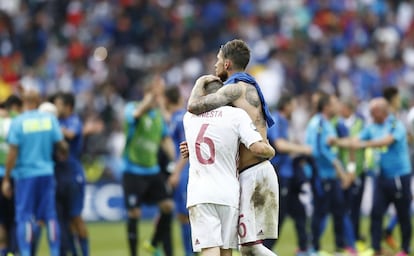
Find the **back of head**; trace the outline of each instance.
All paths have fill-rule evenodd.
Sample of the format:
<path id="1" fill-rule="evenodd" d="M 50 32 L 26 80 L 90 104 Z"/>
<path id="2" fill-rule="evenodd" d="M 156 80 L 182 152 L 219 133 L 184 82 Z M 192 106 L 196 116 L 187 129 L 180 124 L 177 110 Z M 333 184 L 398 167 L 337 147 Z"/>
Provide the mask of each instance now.
<path id="1" fill-rule="evenodd" d="M 3 102 L 1 103 L 0 104 L 0 118 L 8 117 L 8 112 L 5 106 L 5 103 Z"/>
<path id="2" fill-rule="evenodd" d="M 178 86 L 169 86 L 165 91 L 165 95 L 168 102 L 172 104 L 179 104 L 180 102 L 181 96 L 181 92 Z"/>
<path id="3" fill-rule="evenodd" d="M 28 88 L 24 90 L 22 96 L 22 100 L 25 106 L 30 109 L 35 109 L 40 104 L 41 100 L 41 98 L 39 90 L 35 88 Z"/>
<path id="4" fill-rule="evenodd" d="M 347 108 L 352 111 L 355 111 L 356 107 L 356 104 L 354 100 L 349 98 L 345 98 L 340 100 L 341 104 Z"/>
<path id="5" fill-rule="evenodd" d="M 346 119 L 350 117 L 354 114 L 356 114 L 356 102 L 351 98 L 342 98 L 340 101 L 340 108 L 339 113 L 343 118 L 347 118 Z"/>
<path id="6" fill-rule="evenodd" d="M 388 86 L 390 87 L 385 87 L 382 92 L 383 96 L 387 102 L 391 103 L 392 99 L 397 95 L 399 94 L 398 89 L 396 87 Z"/>
<path id="7" fill-rule="evenodd" d="M 235 39 L 228 42 L 220 48 L 224 59 L 228 59 L 232 62 L 234 69 L 241 70 L 245 70 L 249 62 L 250 58 L 250 50 L 247 44 L 242 40 L 238 39 Z"/>
<path id="8" fill-rule="evenodd" d="M 16 95 L 10 95 L 6 100 L 4 103 L 5 107 L 7 110 L 11 110 L 15 108 L 21 109 L 23 104 L 22 100 Z"/>
<path id="9" fill-rule="evenodd" d="M 165 83 L 164 78 L 158 73 L 154 73 L 156 74 L 151 74 L 146 77 L 143 81 L 143 91 L 144 95 L 148 93 L 151 93 L 158 96 L 164 93 L 165 87 Z"/>
<path id="10" fill-rule="evenodd" d="M 206 83 L 204 88 L 206 95 L 217 92 L 223 85 L 223 83 L 222 82 L 218 80 L 215 80 L 208 83 Z"/>
<path id="11" fill-rule="evenodd" d="M 319 113 L 323 111 L 325 107 L 329 105 L 330 103 L 331 95 L 330 95 L 326 93 L 321 93 L 319 96 L 317 103 L 317 112 Z"/>
<path id="12" fill-rule="evenodd" d="M 284 110 L 285 107 L 292 102 L 293 98 L 292 95 L 286 93 L 282 95 L 279 99 L 276 106 L 277 110 L 280 111 Z"/>
<path id="13" fill-rule="evenodd" d="M 312 109 L 313 114 L 314 113 L 319 112 L 317 111 L 317 107 L 319 100 L 320 96 L 326 92 L 322 91 L 324 90 L 318 89 L 312 93 L 311 96 L 310 101 Z"/>
<path id="14" fill-rule="evenodd" d="M 388 103 L 386 99 L 381 97 L 380 97 L 372 99 L 369 103 L 369 107 L 370 111 L 376 110 L 384 112 L 388 112 Z"/>
<path id="15" fill-rule="evenodd" d="M 69 108 L 73 109 L 75 105 L 75 97 L 73 93 L 65 92 L 59 92 L 61 93 L 57 93 L 53 98 L 53 102 L 54 101 L 57 99 L 63 100 L 62 101 L 65 106 L 71 107 Z"/>

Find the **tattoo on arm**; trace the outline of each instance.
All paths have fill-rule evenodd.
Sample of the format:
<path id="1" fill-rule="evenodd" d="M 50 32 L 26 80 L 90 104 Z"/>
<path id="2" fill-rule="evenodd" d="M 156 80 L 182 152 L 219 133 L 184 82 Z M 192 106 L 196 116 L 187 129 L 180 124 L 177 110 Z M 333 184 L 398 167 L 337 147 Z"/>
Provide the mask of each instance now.
<path id="1" fill-rule="evenodd" d="M 246 97 L 245 95 L 247 102 L 251 105 L 255 107 L 260 107 L 261 105 L 260 98 L 258 96 L 257 89 L 252 86 L 248 86 L 246 90 Z"/>
<path id="2" fill-rule="evenodd" d="M 204 86 L 205 85 L 198 81 L 197 81 L 193 88 L 189 98 L 188 103 L 189 106 L 193 104 L 194 101 L 198 101 L 205 93 Z"/>
<path id="3" fill-rule="evenodd" d="M 266 128 L 266 120 L 261 116 L 263 116 L 262 114 L 258 114 L 253 120 L 254 124 L 257 128 Z M 260 112 L 262 112 L 261 109 Z"/>
<path id="4" fill-rule="evenodd" d="M 208 95 L 203 95 L 204 93 L 200 93 L 199 89 L 194 88 L 189 100 L 188 109 L 190 113 L 196 114 L 200 114 L 231 103 L 240 97 L 242 93 L 242 88 L 236 84 L 228 85 L 224 86 L 216 92 Z"/>
<path id="5" fill-rule="evenodd" d="M 265 120 L 261 106 L 261 102 L 256 89 L 252 86 L 247 86 L 246 88 L 246 92 L 245 97 L 246 101 L 257 110 L 256 117 L 252 118 L 256 127 L 261 128 L 266 128 L 266 120 Z"/>

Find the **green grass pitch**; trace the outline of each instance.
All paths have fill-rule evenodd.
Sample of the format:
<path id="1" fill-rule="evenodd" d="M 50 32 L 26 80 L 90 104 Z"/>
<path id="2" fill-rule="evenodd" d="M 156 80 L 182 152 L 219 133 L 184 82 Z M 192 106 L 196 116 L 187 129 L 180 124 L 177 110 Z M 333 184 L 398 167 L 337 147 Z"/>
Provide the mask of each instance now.
<path id="1" fill-rule="evenodd" d="M 128 256 L 127 244 L 126 239 L 125 223 L 121 222 L 97 222 L 95 223 L 88 223 L 88 227 L 90 238 L 90 256 Z M 296 245 L 296 238 L 293 225 L 289 217 L 284 224 L 279 241 L 275 247 L 274 250 L 278 255 L 289 256 L 295 255 Z M 174 221 L 173 230 L 173 236 L 174 256 L 184 256 L 181 241 L 180 228 L 178 223 Z M 330 223 L 321 240 L 322 248 L 326 251 L 333 252 L 334 248 L 333 241 L 334 237 L 331 224 Z M 139 231 L 140 229 L 140 242 L 150 239 L 153 231 L 153 222 L 146 220 L 140 222 Z M 46 240 L 46 230 L 43 230 L 41 242 L 38 255 L 40 256 L 49 255 Z M 368 229 L 367 225 L 368 221 L 364 218 L 363 225 L 363 233 L 366 234 Z M 140 256 L 152 256 L 140 248 Z M 394 233 L 398 239 L 398 229 L 396 229 Z"/>

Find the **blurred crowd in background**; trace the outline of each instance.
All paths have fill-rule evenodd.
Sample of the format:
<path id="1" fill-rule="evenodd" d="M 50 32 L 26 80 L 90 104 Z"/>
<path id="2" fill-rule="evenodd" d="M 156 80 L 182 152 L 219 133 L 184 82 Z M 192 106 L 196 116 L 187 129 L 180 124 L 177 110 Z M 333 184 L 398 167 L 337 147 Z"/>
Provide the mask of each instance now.
<path id="1" fill-rule="evenodd" d="M 311 92 L 319 90 L 357 101 L 362 113 L 368 116 L 366 104 L 369 99 L 380 95 L 384 86 L 397 86 L 402 96 L 406 113 L 414 103 L 414 1 L 385 0 L 164 0 L 16 0 L 0 2 L 0 100 L 17 91 L 19 86 L 36 86 L 40 88 L 45 99 L 57 91 L 75 92 L 77 99 L 76 110 L 84 119 L 86 130 L 94 131 L 85 141 L 85 167 L 89 181 L 104 177 L 114 181 L 119 178 L 119 161 L 123 147 L 122 115 L 124 102 L 141 99 L 143 82 L 148 74 L 161 73 L 165 78 L 168 86 L 177 85 L 182 89 L 183 95 L 188 96 L 195 80 L 202 74 L 214 73 L 214 65 L 220 45 L 231 39 L 240 38 L 248 43 L 253 52 L 248 71 L 259 81 L 269 106 L 274 107 L 281 93 L 285 91 L 294 94 L 299 104 L 293 116 L 293 127 L 298 141 L 302 141 L 304 128 L 309 118 Z"/>

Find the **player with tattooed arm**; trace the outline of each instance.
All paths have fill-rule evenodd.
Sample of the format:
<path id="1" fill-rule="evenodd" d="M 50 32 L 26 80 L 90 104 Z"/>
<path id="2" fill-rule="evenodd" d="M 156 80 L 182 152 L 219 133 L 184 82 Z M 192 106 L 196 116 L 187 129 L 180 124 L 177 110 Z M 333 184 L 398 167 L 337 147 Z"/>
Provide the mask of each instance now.
<path id="1" fill-rule="evenodd" d="M 228 106 L 224 106 L 198 115 L 186 113 L 183 120 L 186 138 L 188 143 L 190 168 L 189 175 L 187 199 L 187 205 L 189 212 L 192 235 L 193 247 L 195 251 L 201 251 L 201 256 L 231 256 L 232 250 L 238 247 L 237 224 L 238 226 L 240 188 L 238 179 L 236 162 L 239 143 L 245 145 L 255 156 L 266 158 L 274 156 L 274 149 L 261 137 L 252 121 L 244 110 Z M 206 85 L 206 93 L 217 90 L 222 84 L 215 81 Z"/>
<path id="2" fill-rule="evenodd" d="M 200 114 L 230 104 L 246 111 L 265 142 L 267 138 L 267 126 L 272 126 L 274 122 L 265 102 L 259 86 L 253 77 L 244 72 L 250 60 L 250 50 L 244 41 L 236 39 L 228 42 L 220 48 L 215 66 L 217 77 L 210 75 L 201 77 L 197 80 L 189 99 L 188 106 L 188 111 L 194 114 Z M 277 178 L 274 168 L 266 158 L 258 157 L 248 150 L 244 145 L 240 145 L 238 168 L 240 175 L 241 196 L 240 201 L 239 226 L 239 235 L 242 255 L 255 255 L 266 256 L 275 254 L 262 245 L 261 241 L 265 239 L 276 239 L 278 235 L 278 225 L 279 187 Z M 224 86 L 215 93 L 205 95 L 205 84 L 218 79 L 225 81 Z"/>

